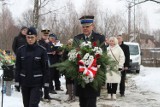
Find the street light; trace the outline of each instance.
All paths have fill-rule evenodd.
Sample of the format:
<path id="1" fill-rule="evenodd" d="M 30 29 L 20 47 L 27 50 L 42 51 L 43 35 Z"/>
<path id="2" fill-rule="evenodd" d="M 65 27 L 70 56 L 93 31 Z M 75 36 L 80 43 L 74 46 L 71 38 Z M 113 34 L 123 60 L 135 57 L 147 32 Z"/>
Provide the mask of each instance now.
<path id="1" fill-rule="evenodd" d="M 135 0 L 134 1 L 134 2 L 129 2 L 128 6 L 129 4 L 128 9 L 128 40 L 129 42 L 129 38 L 131 31 L 131 9 L 134 5 L 134 42 L 136 40 L 135 35 L 135 6 L 139 4 L 141 4 L 145 2 L 150 1 L 155 2 L 160 4 L 160 1 L 152 0 L 146 0 L 136 3 L 135 2 Z M 133 3 L 133 5 L 130 4 Z"/>
<path id="2" fill-rule="evenodd" d="M 135 0 L 133 1 L 135 2 L 129 2 L 128 6 L 129 4 L 128 9 L 128 40 L 129 42 L 129 38 L 131 31 L 131 9 L 134 5 L 134 41 L 136 41 L 135 32 L 135 26 L 136 28 L 135 23 L 135 6 L 139 4 L 143 3 L 147 1 L 150 1 L 148 0 L 147 0 L 136 3 Z M 130 4 L 133 3 L 133 5 Z"/>

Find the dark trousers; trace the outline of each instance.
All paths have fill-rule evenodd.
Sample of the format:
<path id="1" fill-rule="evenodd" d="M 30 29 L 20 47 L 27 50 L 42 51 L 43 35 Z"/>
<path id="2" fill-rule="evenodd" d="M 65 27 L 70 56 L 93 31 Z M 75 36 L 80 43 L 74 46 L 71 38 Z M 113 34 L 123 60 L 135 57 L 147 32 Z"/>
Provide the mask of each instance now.
<path id="1" fill-rule="evenodd" d="M 53 82 L 54 78 L 54 69 L 52 68 L 50 68 L 50 79 L 49 88 L 50 90 L 54 90 Z"/>
<path id="2" fill-rule="evenodd" d="M 126 71 L 122 71 L 121 74 L 120 89 L 120 94 L 123 95 L 124 95 L 125 89 L 125 83 L 126 75 Z"/>
<path id="3" fill-rule="evenodd" d="M 60 82 L 59 77 L 60 79 L 60 72 L 56 70 L 55 73 L 54 82 L 55 80 L 55 86 L 56 90 L 60 90 L 60 84 L 61 86 Z"/>
<path id="4" fill-rule="evenodd" d="M 51 68 L 50 71 L 50 79 L 51 77 L 50 82 L 50 89 L 53 90 L 54 90 L 53 81 L 54 79 L 56 91 L 57 90 L 61 89 L 60 88 L 60 84 L 61 86 L 60 82 L 59 77 L 60 79 L 60 73 L 57 69 L 56 71 L 56 68 Z"/>
<path id="5" fill-rule="evenodd" d="M 107 83 L 107 86 L 108 94 L 116 94 L 118 83 Z"/>
<path id="6" fill-rule="evenodd" d="M 38 105 L 40 101 L 41 87 L 22 87 L 22 94 L 24 107 L 38 107 Z"/>
<path id="7" fill-rule="evenodd" d="M 96 107 L 96 101 L 97 97 L 79 97 L 80 107 Z"/>
<path id="8" fill-rule="evenodd" d="M 40 96 L 42 99 L 43 95 L 44 95 L 44 98 L 47 99 L 50 97 L 49 94 L 49 88 L 44 87 L 44 93 L 43 92 L 42 88 L 41 91 Z"/>

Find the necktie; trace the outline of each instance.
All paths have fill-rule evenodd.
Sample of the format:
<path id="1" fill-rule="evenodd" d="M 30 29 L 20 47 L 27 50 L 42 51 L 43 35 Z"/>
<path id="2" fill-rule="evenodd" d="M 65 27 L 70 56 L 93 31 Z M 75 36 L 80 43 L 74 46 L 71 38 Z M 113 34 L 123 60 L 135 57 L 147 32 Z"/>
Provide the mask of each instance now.
<path id="1" fill-rule="evenodd" d="M 89 41 L 89 37 L 86 37 L 86 41 Z"/>

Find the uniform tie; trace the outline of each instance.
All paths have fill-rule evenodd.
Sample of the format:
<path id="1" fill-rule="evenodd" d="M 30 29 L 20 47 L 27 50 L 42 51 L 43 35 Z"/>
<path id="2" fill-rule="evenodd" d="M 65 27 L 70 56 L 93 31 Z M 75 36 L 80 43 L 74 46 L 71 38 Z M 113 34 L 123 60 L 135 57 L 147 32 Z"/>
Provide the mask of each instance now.
<path id="1" fill-rule="evenodd" d="M 86 37 L 86 41 L 89 41 L 89 37 Z"/>

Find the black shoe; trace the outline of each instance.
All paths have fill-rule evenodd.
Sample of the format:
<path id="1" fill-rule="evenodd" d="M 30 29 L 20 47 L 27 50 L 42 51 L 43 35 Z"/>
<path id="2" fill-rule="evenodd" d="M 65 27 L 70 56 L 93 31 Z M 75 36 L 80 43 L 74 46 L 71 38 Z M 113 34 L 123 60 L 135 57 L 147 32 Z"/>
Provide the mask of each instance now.
<path id="1" fill-rule="evenodd" d="M 49 95 L 48 96 L 44 96 L 44 99 L 50 99 L 48 100 L 52 99 Z"/>
<path id="2" fill-rule="evenodd" d="M 69 94 L 67 90 L 66 92 L 66 95 Z"/>
<path id="3" fill-rule="evenodd" d="M 58 93 L 54 90 L 52 90 L 48 93 L 55 94 L 56 94 Z"/>
<path id="4" fill-rule="evenodd" d="M 121 94 L 121 97 L 125 97 L 125 95 L 123 94 Z"/>
<path id="5" fill-rule="evenodd" d="M 60 88 L 56 88 L 57 91 L 64 91 L 64 90 Z"/>

